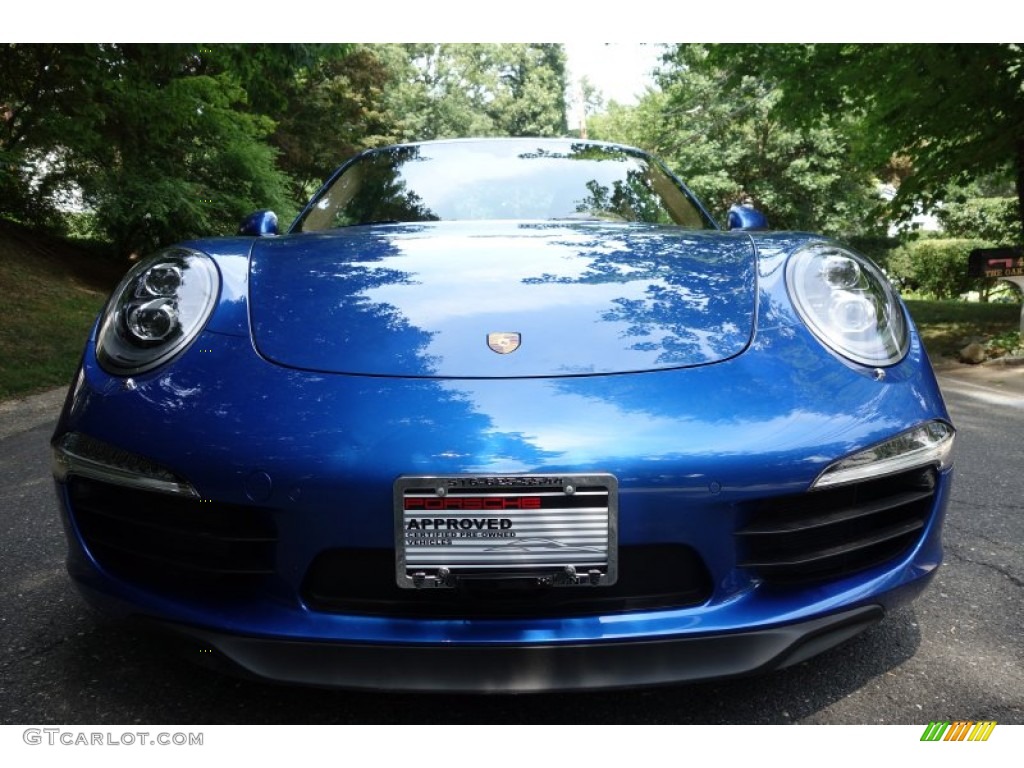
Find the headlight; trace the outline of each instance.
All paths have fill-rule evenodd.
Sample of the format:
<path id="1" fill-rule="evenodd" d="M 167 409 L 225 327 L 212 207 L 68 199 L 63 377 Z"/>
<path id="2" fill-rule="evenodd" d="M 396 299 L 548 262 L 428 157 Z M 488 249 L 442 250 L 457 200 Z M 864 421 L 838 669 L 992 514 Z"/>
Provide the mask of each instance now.
<path id="1" fill-rule="evenodd" d="M 201 252 L 179 247 L 161 251 L 145 259 L 131 269 L 116 289 L 104 313 L 98 334 L 97 355 L 100 364 L 109 372 L 116 375 L 138 374 L 163 364 L 187 346 L 201 330 L 213 309 L 219 289 L 219 274 L 212 260 Z"/>
<path id="2" fill-rule="evenodd" d="M 906 354 L 909 344 L 909 334 L 900 305 L 887 279 L 871 261 L 851 251 L 827 243 L 816 243 L 798 250 L 788 260 L 786 276 L 790 297 L 803 320 L 823 344 L 853 361 L 868 366 L 887 366 L 897 363 Z"/>
<path id="3" fill-rule="evenodd" d="M 955 433 L 953 427 L 944 421 L 930 421 L 836 462 L 825 469 L 811 487 L 818 489 L 863 480 L 925 466 L 937 466 L 941 471 L 952 465 L 952 449 Z"/>
<path id="4" fill-rule="evenodd" d="M 71 432 L 65 435 L 52 445 L 52 468 L 55 479 L 65 483 L 69 476 L 74 475 L 141 489 L 194 497 L 199 495 L 190 483 L 167 469 L 146 458 L 125 451 L 80 433 Z"/>

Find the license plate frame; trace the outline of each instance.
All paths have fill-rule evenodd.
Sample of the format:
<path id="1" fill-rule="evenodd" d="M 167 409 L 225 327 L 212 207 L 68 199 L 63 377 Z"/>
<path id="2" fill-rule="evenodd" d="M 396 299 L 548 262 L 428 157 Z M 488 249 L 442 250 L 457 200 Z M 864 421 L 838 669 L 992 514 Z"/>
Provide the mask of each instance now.
<path id="1" fill-rule="evenodd" d="M 572 473 L 552 475 L 403 475 L 394 482 L 396 583 L 404 589 L 451 588 L 477 581 L 509 581 L 541 587 L 602 587 L 615 585 L 618 575 L 618 481 L 609 473 Z"/>

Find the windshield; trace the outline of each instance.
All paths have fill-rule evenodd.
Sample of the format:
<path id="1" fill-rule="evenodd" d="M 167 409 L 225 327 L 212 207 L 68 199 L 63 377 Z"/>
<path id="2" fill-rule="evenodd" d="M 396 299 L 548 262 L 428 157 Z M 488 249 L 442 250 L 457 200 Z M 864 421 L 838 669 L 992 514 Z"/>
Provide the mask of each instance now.
<path id="1" fill-rule="evenodd" d="M 519 139 L 444 142 L 390 147 L 361 155 L 319 193 L 293 229 L 303 232 L 377 223 L 506 219 L 635 222 L 672 224 L 694 229 L 715 228 L 713 223 L 683 188 L 654 161 L 638 151 L 584 142 Z"/>

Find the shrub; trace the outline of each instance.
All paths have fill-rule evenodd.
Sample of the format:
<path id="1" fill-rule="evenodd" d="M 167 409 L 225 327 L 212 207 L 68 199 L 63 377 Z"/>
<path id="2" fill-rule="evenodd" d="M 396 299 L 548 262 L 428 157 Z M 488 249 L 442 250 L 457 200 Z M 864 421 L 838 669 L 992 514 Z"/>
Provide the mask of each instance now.
<path id="1" fill-rule="evenodd" d="M 967 278 L 969 252 L 977 248 L 992 247 L 991 243 L 981 240 L 931 238 L 918 240 L 907 244 L 893 252 L 888 265 L 895 284 L 937 299 L 955 298 L 971 290 L 984 291 L 993 281 L 977 278 Z"/>

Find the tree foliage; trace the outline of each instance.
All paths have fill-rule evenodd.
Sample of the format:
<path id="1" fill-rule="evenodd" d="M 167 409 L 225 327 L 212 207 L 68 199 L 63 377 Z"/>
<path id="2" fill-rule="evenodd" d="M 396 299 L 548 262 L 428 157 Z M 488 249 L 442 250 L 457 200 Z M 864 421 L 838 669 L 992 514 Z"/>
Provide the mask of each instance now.
<path id="1" fill-rule="evenodd" d="M 565 101 L 566 63 L 562 46 L 554 44 L 428 44 L 370 46 L 393 67 L 397 76 L 389 95 L 389 106 L 403 140 L 419 140 L 465 136 L 562 136 L 567 130 Z"/>
<path id="2" fill-rule="evenodd" d="M 947 203 L 936 211 L 936 215 L 944 231 L 949 237 L 982 239 L 996 246 L 1010 246 L 1018 241 L 1019 226 L 1016 199 L 1007 197 L 973 197 Z"/>
<path id="3" fill-rule="evenodd" d="M 624 140 L 650 150 L 665 159 L 690 187 L 721 216 L 732 203 L 749 201 L 765 212 L 774 228 L 815 230 L 838 235 L 867 232 L 877 228 L 870 174 L 850 167 L 844 132 L 836 126 L 841 120 L 823 120 L 808 126 L 790 126 L 777 118 L 773 111 L 783 94 L 758 75 L 736 76 L 710 58 L 704 45 L 680 45 L 667 50 L 659 76 L 661 91 L 648 93 L 634 109 L 613 105 L 605 117 L 593 120 L 591 135 L 611 140 Z"/>
<path id="4" fill-rule="evenodd" d="M 347 45 L 319 45 L 297 47 L 265 46 L 231 46 L 232 66 L 244 66 L 251 107 L 256 113 L 273 116 L 276 124 L 268 140 L 278 152 L 277 166 L 289 176 L 291 194 L 294 200 L 302 202 L 343 159 L 365 149 L 394 141 L 393 117 L 387 110 L 386 95 L 396 76 L 384 61 L 367 46 Z M 253 66 L 253 56 L 259 56 L 260 66 Z"/>
<path id="5" fill-rule="evenodd" d="M 337 164 L 357 151 L 395 141 L 466 135 L 555 135 L 565 133 L 565 56 L 561 46 L 550 44 L 336 45 L 175 44 L 171 45 L 95 44 L 11 45 L 0 46 L 0 214 L 36 224 L 54 222 L 68 193 L 80 194 L 100 232 L 121 253 L 135 252 L 192 236 L 232 231 L 243 214 L 267 206 L 288 217 Z"/>
<path id="6" fill-rule="evenodd" d="M 732 72 L 730 83 L 739 84 L 745 72 L 754 72 L 780 90 L 781 97 L 773 107 L 774 114 L 789 125 L 815 126 L 838 115 L 850 115 L 852 162 L 890 173 L 900 184 L 895 203 L 906 215 L 923 205 L 926 209 L 945 199 L 969 181 L 991 174 L 1008 174 L 1015 179 L 1020 221 L 1024 223 L 1024 48 L 1018 44 L 831 44 L 758 46 L 760 45 L 713 45 L 710 59 Z"/>
<path id="7" fill-rule="evenodd" d="M 88 130 L 87 125 L 75 117 L 89 115 L 95 119 L 99 114 L 83 84 L 94 70 L 94 53 L 90 46 L 6 44 L 0 47 L 0 212 L 34 222 L 49 222 L 54 214 L 54 202 L 71 181 L 65 165 L 68 146 L 78 144 Z"/>
<path id="8" fill-rule="evenodd" d="M 102 80 L 95 98 L 108 110 L 102 121 L 94 125 L 97 144 L 87 148 L 90 171 L 79 179 L 86 199 L 96 209 L 99 226 L 121 251 L 140 251 L 180 238 L 233 230 L 239 219 L 254 208 L 269 205 L 287 211 L 286 178 L 275 166 L 275 151 L 264 141 L 274 127 L 270 119 L 245 110 L 247 95 L 231 72 L 202 73 L 181 65 L 192 52 L 152 46 L 121 46 L 113 50 L 109 65 L 118 76 Z"/>
<path id="9" fill-rule="evenodd" d="M 26 214 L 52 207 L 56 189 L 80 188 L 85 204 L 92 208 L 101 234 L 110 240 L 118 253 L 130 253 L 194 235 L 232 229 L 243 214 L 266 203 L 288 209 L 284 175 L 275 166 L 276 151 L 266 142 L 274 122 L 247 109 L 247 95 L 235 74 L 210 65 L 206 58 L 209 48 L 197 45 L 103 45 L 9 46 L 3 49 L 4 70 L 15 74 L 4 82 L 0 102 L 7 106 L 3 148 L 9 164 L 5 184 L 20 190 L 22 202 L 12 212 Z"/>

